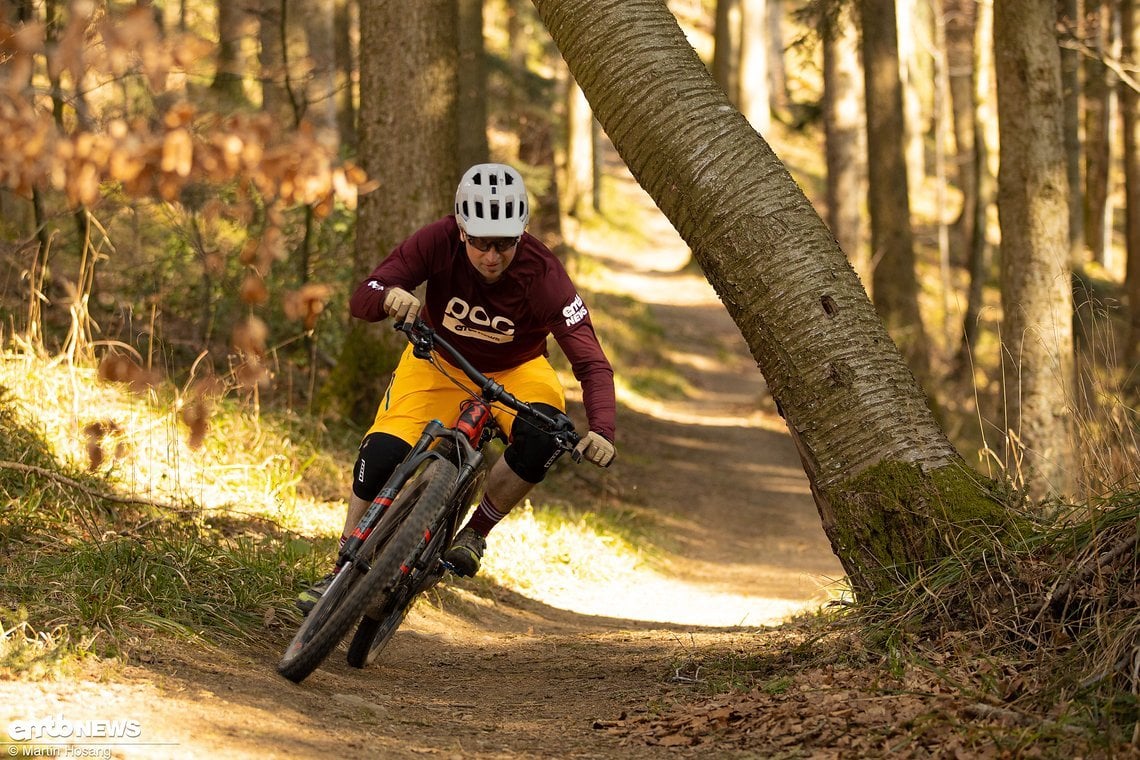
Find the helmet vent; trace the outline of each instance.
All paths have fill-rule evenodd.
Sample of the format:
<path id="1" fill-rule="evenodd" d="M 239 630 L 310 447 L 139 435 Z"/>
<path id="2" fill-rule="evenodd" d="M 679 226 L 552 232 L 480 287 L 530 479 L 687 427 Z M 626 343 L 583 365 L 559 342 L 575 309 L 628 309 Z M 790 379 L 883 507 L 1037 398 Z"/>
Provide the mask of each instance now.
<path id="1" fill-rule="evenodd" d="M 490 216 L 493 221 L 497 221 L 500 217 L 500 210 L 501 204 L 497 203 L 491 203 L 490 206 Z"/>

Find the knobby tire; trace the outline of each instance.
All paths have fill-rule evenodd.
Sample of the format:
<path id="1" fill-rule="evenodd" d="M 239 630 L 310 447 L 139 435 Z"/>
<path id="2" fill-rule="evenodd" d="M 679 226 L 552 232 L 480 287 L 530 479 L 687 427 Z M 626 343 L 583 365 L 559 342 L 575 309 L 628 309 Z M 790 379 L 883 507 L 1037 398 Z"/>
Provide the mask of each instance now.
<path id="1" fill-rule="evenodd" d="M 314 671 L 340 642 L 348 631 L 369 609 L 377 606 L 382 594 L 398 582 L 404 563 L 433 523 L 436 515 L 447 506 L 447 498 L 457 476 L 457 470 L 452 463 L 435 458 L 404 487 L 360 550 L 359 557 L 372 557 L 371 568 L 366 573 L 353 566 L 346 566 L 341 572 L 354 572 L 357 577 L 345 579 L 349 584 L 346 593 L 327 600 L 323 597 L 300 628 L 277 667 L 278 673 L 298 684 Z M 390 514 L 399 520 L 393 531 L 382 530 Z M 381 545 L 381 541 L 388 535 L 392 537 Z M 328 603 L 334 605 L 336 609 L 327 610 Z"/>
<path id="2" fill-rule="evenodd" d="M 353 667 L 362 668 L 374 662 L 405 618 L 408 611 L 421 590 L 424 579 L 415 577 L 417 567 L 423 562 L 422 572 L 430 572 L 430 566 L 447 547 L 440 543 L 447 539 L 447 523 L 452 502 L 448 498 L 459 471 L 449 463 L 424 476 L 436 480 L 441 479 L 449 485 L 442 498 L 436 499 L 430 481 L 413 508 L 415 515 L 404 522 L 424 526 L 415 545 L 402 557 L 401 566 L 408 569 L 408 574 L 402 579 L 397 579 L 405 587 L 393 589 L 376 618 L 365 612 L 349 647 L 346 661 Z"/>

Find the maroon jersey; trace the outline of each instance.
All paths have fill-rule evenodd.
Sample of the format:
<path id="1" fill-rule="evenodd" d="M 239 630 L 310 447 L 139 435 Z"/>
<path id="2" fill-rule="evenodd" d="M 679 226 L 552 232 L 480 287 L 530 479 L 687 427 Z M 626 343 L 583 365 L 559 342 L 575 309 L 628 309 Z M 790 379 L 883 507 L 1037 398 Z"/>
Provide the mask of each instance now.
<path id="1" fill-rule="evenodd" d="M 387 316 L 383 309 L 386 288 L 398 287 L 410 292 L 426 281 L 424 319 L 436 329 L 447 332 L 446 338 L 479 370 L 486 373 L 502 371 L 547 354 L 546 337 L 552 334 L 570 362 L 575 376 L 581 384 L 590 429 L 613 441 L 615 433 L 615 399 L 612 368 L 600 346 L 587 309 L 560 262 L 536 237 L 524 232 L 512 261 L 497 282 L 487 283 L 468 260 L 454 216 L 448 216 L 419 230 L 393 250 L 357 289 L 349 302 L 352 316 L 369 321 L 379 321 Z"/>

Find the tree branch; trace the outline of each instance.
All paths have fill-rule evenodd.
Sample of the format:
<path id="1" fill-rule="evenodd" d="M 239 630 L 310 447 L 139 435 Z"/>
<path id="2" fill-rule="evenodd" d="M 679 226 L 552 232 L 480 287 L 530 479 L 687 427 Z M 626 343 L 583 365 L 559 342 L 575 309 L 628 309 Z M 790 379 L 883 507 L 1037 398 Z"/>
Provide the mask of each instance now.
<path id="1" fill-rule="evenodd" d="M 127 504 L 139 504 L 167 510 L 178 511 L 177 507 L 167 504 L 137 497 L 122 496 L 94 489 L 87 486 L 78 481 L 46 468 L 15 462 L 0 460 L 0 469 L 6 469 L 37 474 L 51 479 L 81 491 L 93 497 L 113 502 Z"/>

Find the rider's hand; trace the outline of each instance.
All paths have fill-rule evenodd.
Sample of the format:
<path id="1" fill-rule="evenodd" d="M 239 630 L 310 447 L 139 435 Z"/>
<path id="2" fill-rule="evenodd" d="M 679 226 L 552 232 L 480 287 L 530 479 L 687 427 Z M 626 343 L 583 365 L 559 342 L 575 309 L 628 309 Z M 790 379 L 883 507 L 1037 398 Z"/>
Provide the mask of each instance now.
<path id="1" fill-rule="evenodd" d="M 397 287 L 388 288 L 383 304 L 383 308 L 387 314 L 397 320 L 402 320 L 406 323 L 412 323 L 418 315 L 421 308 L 420 300 L 407 291 Z"/>
<path id="2" fill-rule="evenodd" d="M 599 467 L 608 467 L 612 462 L 615 456 L 615 447 L 612 443 L 596 432 L 591 431 L 581 439 L 575 450 L 576 454 Z"/>

